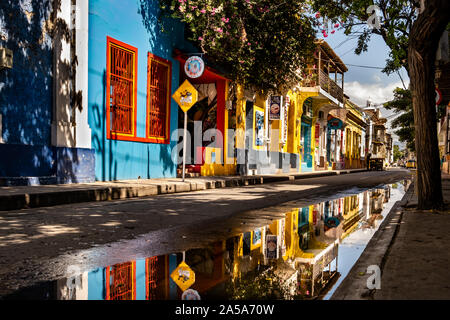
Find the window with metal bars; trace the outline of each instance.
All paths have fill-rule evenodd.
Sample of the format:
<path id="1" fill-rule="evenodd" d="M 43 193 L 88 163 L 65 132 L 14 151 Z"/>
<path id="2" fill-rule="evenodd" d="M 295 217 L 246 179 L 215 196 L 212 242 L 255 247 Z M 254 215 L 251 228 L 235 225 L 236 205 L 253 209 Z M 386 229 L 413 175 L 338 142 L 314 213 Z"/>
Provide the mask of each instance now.
<path id="1" fill-rule="evenodd" d="M 136 300 L 136 294 L 135 287 L 136 289 L 135 278 L 136 280 L 135 271 L 135 261 L 115 265 L 111 267 L 106 267 L 106 300 Z"/>
<path id="2" fill-rule="evenodd" d="M 108 105 L 107 116 L 109 132 L 114 134 L 132 136 L 135 134 L 136 92 L 137 49 L 108 37 L 107 45 L 108 49 L 107 85 L 108 91 L 107 101 Z"/>
<path id="3" fill-rule="evenodd" d="M 148 136 L 152 142 L 161 143 L 169 143 L 170 119 L 170 101 L 171 79 L 171 62 L 149 53 L 148 56 L 148 72 L 147 105 L 148 122 L 147 126 Z"/>
<path id="4" fill-rule="evenodd" d="M 158 257 L 154 257 L 146 259 L 146 277 L 147 281 L 146 294 L 146 300 L 156 300 L 157 298 L 157 288 L 158 266 Z"/>

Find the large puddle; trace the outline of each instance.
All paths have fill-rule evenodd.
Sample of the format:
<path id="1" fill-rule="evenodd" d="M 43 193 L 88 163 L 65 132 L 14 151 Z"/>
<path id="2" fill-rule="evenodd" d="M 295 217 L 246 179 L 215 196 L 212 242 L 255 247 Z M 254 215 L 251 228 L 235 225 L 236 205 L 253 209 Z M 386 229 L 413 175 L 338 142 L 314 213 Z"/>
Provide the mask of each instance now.
<path id="1" fill-rule="evenodd" d="M 47 282 L 23 289 L 3 298 L 9 299 L 92 300 L 173 300 L 188 299 L 217 300 L 312 299 L 329 299 L 355 263 L 395 202 L 400 200 L 404 194 L 407 180 L 301 208 L 293 208 L 283 204 L 281 218 L 274 220 L 268 225 L 261 225 L 249 231 L 226 237 L 207 245 L 195 246 L 182 252 L 173 252 L 99 268 L 77 274 L 77 266 L 73 266 L 72 277 Z M 178 268 L 183 261 L 190 269 Z M 186 287 L 190 289 L 183 294 Z"/>

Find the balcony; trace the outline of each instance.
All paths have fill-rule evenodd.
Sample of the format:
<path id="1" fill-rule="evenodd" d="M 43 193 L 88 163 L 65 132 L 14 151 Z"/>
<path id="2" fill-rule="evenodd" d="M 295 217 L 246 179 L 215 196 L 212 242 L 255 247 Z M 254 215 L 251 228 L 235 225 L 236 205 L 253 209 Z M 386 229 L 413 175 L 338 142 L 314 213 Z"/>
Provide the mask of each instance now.
<path id="1" fill-rule="evenodd" d="M 378 143 L 383 144 L 385 143 L 385 136 L 381 134 L 377 134 L 379 135 L 372 135 L 372 140 L 374 143 Z"/>
<path id="2" fill-rule="evenodd" d="M 330 79 L 330 78 L 326 73 L 321 70 L 319 72 L 319 81 L 320 87 L 340 102 L 344 103 L 344 92 L 342 88 L 338 86 L 336 82 Z"/>
<path id="3" fill-rule="evenodd" d="M 322 40 L 318 40 L 315 42 L 317 46 L 313 56 L 308 60 L 309 67 L 303 71 L 301 87 L 306 88 L 320 88 L 340 103 L 345 103 L 344 94 L 344 73 L 348 71 L 348 69 L 344 63 L 328 44 L 328 43 Z M 331 74 L 334 74 L 334 80 L 332 80 Z M 338 80 L 341 86 L 337 84 Z"/>
<path id="4" fill-rule="evenodd" d="M 342 88 L 333 80 L 327 75 L 327 73 L 321 70 L 309 68 L 307 75 L 305 75 L 303 80 L 301 83 L 301 87 L 307 87 L 311 88 L 320 86 L 319 87 L 329 94 L 339 102 L 344 103 L 344 92 Z"/>

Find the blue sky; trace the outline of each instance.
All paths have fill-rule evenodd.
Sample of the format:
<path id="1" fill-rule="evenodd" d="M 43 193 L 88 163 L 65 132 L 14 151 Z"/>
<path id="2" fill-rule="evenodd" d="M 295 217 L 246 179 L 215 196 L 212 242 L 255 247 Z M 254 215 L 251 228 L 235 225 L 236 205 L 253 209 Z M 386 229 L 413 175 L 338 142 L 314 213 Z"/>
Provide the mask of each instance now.
<path id="1" fill-rule="evenodd" d="M 337 30 L 334 34 L 329 33 L 326 39 L 320 33 L 317 37 L 326 40 L 330 46 L 347 66 L 349 71 L 345 73 L 344 80 L 345 78 L 344 90 L 351 100 L 360 106 L 365 108 L 367 99 L 373 103 L 378 104 L 391 100 L 393 97 L 393 90 L 397 87 L 402 87 L 401 79 L 397 73 L 392 74 L 388 76 L 379 69 L 363 68 L 350 65 L 357 65 L 377 67 L 384 67 L 389 56 L 389 49 L 380 36 L 373 35 L 369 43 L 367 52 L 363 52 L 361 55 L 357 55 L 353 52 L 357 45 L 357 38 L 353 39 L 349 36 L 344 35 L 343 30 Z M 390 120 L 388 123 L 393 120 L 392 112 L 381 108 L 382 114 Z M 400 73 L 407 87 L 409 83 L 409 79 L 405 70 L 403 68 Z M 398 138 L 394 135 L 394 140 L 398 142 Z M 387 131 L 392 132 L 392 128 Z"/>

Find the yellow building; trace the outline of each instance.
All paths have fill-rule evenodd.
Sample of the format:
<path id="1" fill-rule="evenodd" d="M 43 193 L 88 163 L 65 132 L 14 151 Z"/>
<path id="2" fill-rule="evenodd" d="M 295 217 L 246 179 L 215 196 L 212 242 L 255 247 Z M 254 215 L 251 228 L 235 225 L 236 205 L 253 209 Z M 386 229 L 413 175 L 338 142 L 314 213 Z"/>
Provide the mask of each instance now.
<path id="1" fill-rule="evenodd" d="M 226 100 L 217 106 L 217 112 L 223 110 L 222 114 L 217 113 L 217 119 L 223 127 L 224 137 L 215 147 L 207 146 L 199 151 L 204 152 L 203 163 L 201 167 L 201 175 L 229 175 L 238 174 L 242 175 L 263 174 L 292 173 L 334 169 L 339 168 L 332 163 L 340 161 L 342 133 L 338 139 L 332 140 L 330 122 L 343 121 L 339 116 L 331 115 L 340 110 L 345 110 L 344 83 L 344 73 L 349 70 L 342 61 L 325 41 L 318 39 L 315 53 L 303 74 L 301 83 L 287 92 L 274 93 L 264 92 L 257 92 L 240 84 L 235 84 L 215 74 L 210 76 L 217 78 L 216 91 Z M 205 97 L 209 90 L 203 90 Z M 199 112 L 198 118 L 205 115 Z M 338 154 L 337 158 L 329 153 Z M 340 146 L 331 148 L 335 144 Z"/>
<path id="2" fill-rule="evenodd" d="M 346 117 L 345 140 L 345 169 L 353 169 L 366 167 L 362 157 L 364 154 L 364 146 L 365 142 L 364 140 L 366 124 L 363 118 L 363 114 L 360 107 L 359 107 L 354 103 L 349 100 L 346 100 Z"/>
<path id="3" fill-rule="evenodd" d="M 345 108 L 344 85 L 344 73 L 348 70 L 346 66 L 338 56 L 324 40 L 316 41 L 317 47 L 314 57 L 312 57 L 309 67 L 304 74 L 302 83 L 296 88 L 299 92 L 299 98 L 297 102 L 301 109 L 301 130 L 299 150 L 301 156 L 302 166 L 302 171 L 327 170 L 332 168 L 332 164 L 328 156 L 331 142 L 329 138 L 329 121 L 335 118 L 329 118 L 331 110 L 341 110 Z"/>

